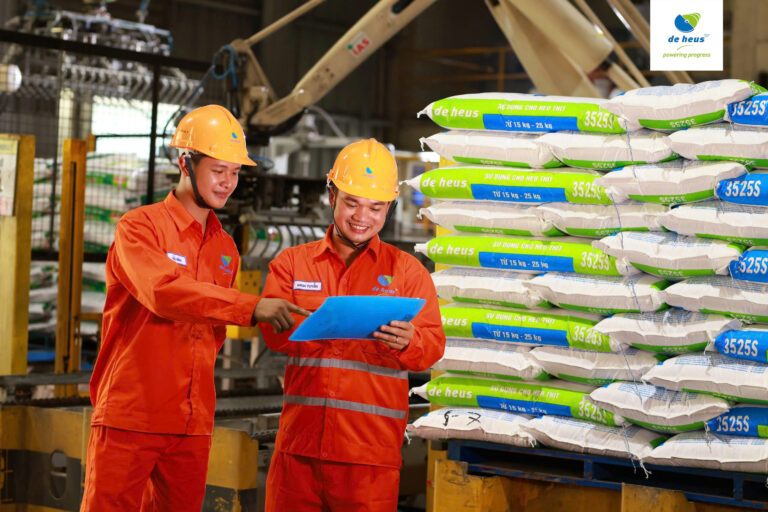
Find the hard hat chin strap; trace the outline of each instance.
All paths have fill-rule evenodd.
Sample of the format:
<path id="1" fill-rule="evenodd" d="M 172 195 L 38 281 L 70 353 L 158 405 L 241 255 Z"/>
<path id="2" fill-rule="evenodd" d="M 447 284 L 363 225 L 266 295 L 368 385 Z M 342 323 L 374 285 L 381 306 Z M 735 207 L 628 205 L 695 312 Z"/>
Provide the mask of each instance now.
<path id="1" fill-rule="evenodd" d="M 349 239 L 339 228 L 337 224 L 334 219 L 333 223 L 335 232 L 339 239 L 345 244 L 351 247 L 356 250 L 363 249 L 369 244 L 373 237 L 363 242 L 356 243 Z"/>
<path id="2" fill-rule="evenodd" d="M 196 181 L 196 177 L 194 173 L 194 170 L 191 157 L 187 153 L 184 158 L 191 182 L 195 198 L 195 202 L 198 207 L 208 209 L 213 209 L 204 199 L 199 192 Z"/>

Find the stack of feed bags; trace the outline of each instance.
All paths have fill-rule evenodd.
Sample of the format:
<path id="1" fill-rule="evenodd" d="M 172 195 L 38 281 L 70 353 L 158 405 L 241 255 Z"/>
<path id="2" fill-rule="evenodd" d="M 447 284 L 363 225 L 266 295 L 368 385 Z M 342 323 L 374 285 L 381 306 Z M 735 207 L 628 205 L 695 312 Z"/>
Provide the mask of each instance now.
<path id="1" fill-rule="evenodd" d="M 114 238 L 114 228 L 121 215 L 131 209 L 141 205 L 145 201 L 147 184 L 147 164 L 132 154 L 95 154 L 88 155 L 86 165 L 84 248 L 87 253 L 106 253 Z M 55 173 L 52 159 L 35 159 L 35 172 L 32 245 L 33 249 L 58 249 L 59 216 L 61 200 L 62 180 L 60 165 Z M 156 200 L 162 199 L 173 186 L 162 168 L 157 167 L 154 182 Z"/>
<path id="2" fill-rule="evenodd" d="M 445 357 L 435 368 L 451 372 L 415 391 L 435 403 L 539 415 L 520 426 L 542 444 L 594 453 L 610 453 L 610 439 L 623 444 L 616 454 L 626 456 L 627 422 L 640 445 L 628 444 L 632 456 L 659 464 L 678 464 L 677 435 L 706 439 L 705 428 L 732 436 L 731 425 L 755 436 L 760 416 L 753 409 L 736 417 L 728 416 L 730 408 L 759 407 L 768 385 L 759 378 L 765 368 L 768 329 L 742 326 L 742 322 L 768 322 L 768 277 L 768 254 L 758 247 L 768 243 L 768 222 L 758 197 L 768 189 L 751 169 L 768 163 L 768 147 L 760 150 L 760 120 L 751 119 L 750 132 L 722 121 L 746 122 L 739 112 L 759 112 L 766 100 L 756 85 L 734 79 L 697 84 L 639 89 L 609 100 L 490 94 L 448 98 L 429 105 L 424 112 L 449 131 L 422 140 L 430 148 L 462 165 L 438 168 L 406 182 L 437 202 L 422 210 L 424 216 L 455 233 L 416 246 L 437 263 L 454 266 L 433 275 L 440 297 L 454 302 L 441 308 L 448 344 Z M 727 442 L 723 450 L 731 455 L 710 463 L 703 454 L 696 466 L 755 468 L 738 442 Z M 718 146 L 716 137 L 745 141 L 733 147 Z M 553 380 L 531 370 L 531 359 Z M 735 281 L 738 271 L 758 282 Z M 763 442 L 756 436 L 746 444 L 753 450 Z M 738 361 L 739 354 L 752 354 L 753 361 Z M 750 196 L 735 206 L 723 201 Z M 736 375 L 748 376 L 748 387 Z M 604 449 L 591 442 L 600 438 Z M 666 435 L 676 436 L 661 445 Z"/>

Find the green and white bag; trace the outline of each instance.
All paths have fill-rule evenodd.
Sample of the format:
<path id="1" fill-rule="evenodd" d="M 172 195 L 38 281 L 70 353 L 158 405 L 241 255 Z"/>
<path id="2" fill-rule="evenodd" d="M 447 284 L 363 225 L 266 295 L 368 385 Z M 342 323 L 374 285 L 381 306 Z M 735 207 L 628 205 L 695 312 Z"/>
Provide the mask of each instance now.
<path id="1" fill-rule="evenodd" d="M 479 304 L 489 304 L 522 309 L 548 309 L 552 306 L 542 298 L 539 294 L 525 286 L 525 283 L 531 279 L 533 275 L 500 270 L 486 269 L 464 268 L 457 267 L 439 271 L 432 274 L 432 278 L 438 297 L 448 301 L 465 302 Z"/>
<path id="2" fill-rule="evenodd" d="M 645 274 L 621 277 L 596 276 L 550 272 L 535 277 L 525 282 L 525 286 L 550 303 L 562 308 L 604 315 L 626 312 L 651 312 L 665 307 L 661 292 L 670 283 L 662 278 Z"/>
<path id="3" fill-rule="evenodd" d="M 669 210 L 666 206 L 648 203 L 636 202 L 631 202 L 626 204 L 604 205 L 587 205 L 567 203 L 552 203 L 541 205 L 537 207 L 538 214 L 544 219 L 550 222 L 559 230 L 573 236 L 600 238 L 624 231 L 663 231 L 661 224 L 661 218 Z"/>
<path id="4" fill-rule="evenodd" d="M 768 244 L 768 206 L 743 205 L 724 202 L 715 200 L 689 205 L 684 205 L 671 209 L 663 218 L 662 223 L 666 229 L 685 235 L 724 240 L 750 246 Z"/>
<path id="5" fill-rule="evenodd" d="M 574 452 L 623 458 L 630 456 L 637 460 L 641 460 L 649 455 L 655 447 L 662 443 L 667 437 L 636 426 L 616 427 L 601 425 L 594 422 L 558 416 L 543 416 L 529 420 L 520 427 L 534 437 L 541 445 Z"/>
<path id="6" fill-rule="evenodd" d="M 606 174 L 594 181 L 606 189 L 608 196 L 617 203 L 630 199 L 649 203 L 672 204 L 680 204 L 713 198 L 715 189 L 721 180 L 739 177 L 746 173 L 746 168 L 737 162 L 698 162 L 686 160 L 678 160 L 672 162 L 634 166 L 628 166 Z"/>
<path id="7" fill-rule="evenodd" d="M 660 387 L 632 382 L 616 382 L 594 390 L 588 398 L 597 406 L 621 415 L 627 420 L 648 429 L 662 432 L 673 433 L 702 429 L 707 421 L 728 411 L 731 406 L 726 400 L 706 394 L 673 391 Z"/>
<path id="8" fill-rule="evenodd" d="M 461 266 L 491 268 L 538 273 L 553 271 L 615 276 L 636 274 L 640 272 L 629 265 L 617 265 L 616 259 L 591 246 L 591 240 L 566 237 L 552 239 L 446 235 L 435 238 L 424 244 L 416 244 L 414 250 L 426 255 L 436 263 Z"/>
<path id="9" fill-rule="evenodd" d="M 498 201 L 517 203 L 539 204 L 549 202 L 568 202 L 584 204 L 612 204 L 603 188 L 594 185 L 594 181 L 601 176 L 599 172 L 587 170 L 531 170 L 507 167 L 484 167 L 458 165 L 431 170 L 403 182 L 429 197 L 438 199 Z"/>
<path id="10" fill-rule="evenodd" d="M 647 273 L 669 278 L 682 278 L 693 276 L 720 274 L 727 274 L 730 262 L 738 259 L 743 251 L 743 247 L 723 241 L 681 236 L 674 233 L 655 233 L 623 232 L 593 242 L 593 246 L 616 258 L 618 268 L 630 264 Z"/>
<path id="11" fill-rule="evenodd" d="M 768 323 L 768 284 L 734 279 L 727 276 L 705 276 L 691 278 L 672 285 L 663 291 L 664 299 L 669 305 L 679 307 L 691 311 L 698 311 L 704 313 L 722 314 L 751 322 Z"/>
<path id="12" fill-rule="evenodd" d="M 549 381 L 545 383 L 531 383 L 458 376 L 450 374 L 445 374 L 417 388 L 411 389 L 413 393 L 437 405 L 487 408 L 532 415 L 549 414 L 583 419 L 611 426 L 620 426 L 626 423 L 623 419 L 597 407 L 588 400 L 589 393 L 595 388 L 565 381 Z"/>
<path id="13" fill-rule="evenodd" d="M 499 203 L 480 201 L 447 201 L 432 205 L 419 211 L 419 217 L 425 217 L 437 225 L 454 231 L 508 235 L 515 236 L 562 236 L 563 233 L 553 226 L 552 222 L 541 218 L 535 206 L 522 204 Z"/>
<path id="14" fill-rule="evenodd" d="M 672 160 L 679 158 L 665 143 L 666 135 L 648 130 L 641 130 L 630 134 L 596 134 L 573 132 L 558 132 L 542 135 L 540 139 L 560 161 L 571 167 L 601 170 L 608 170 L 633 164 L 641 164 Z"/>
<path id="15" fill-rule="evenodd" d="M 722 120 L 725 115 L 728 104 L 740 101 L 760 92 L 765 89 L 746 81 L 733 79 L 726 79 L 692 84 L 677 84 L 670 86 L 656 86 L 634 89 L 613 98 L 603 105 L 605 109 L 644 127 L 658 130 L 673 131 Z"/>
<path id="16" fill-rule="evenodd" d="M 732 358 L 715 352 L 695 353 L 677 356 L 669 359 L 653 368 L 643 376 L 643 380 L 670 390 L 700 392 L 739 402 L 768 404 L 768 364 Z"/>
<path id="17" fill-rule="evenodd" d="M 668 143 L 673 151 L 691 160 L 716 160 L 735 161 L 751 167 L 768 168 L 768 130 L 738 126 L 733 126 L 727 123 L 722 123 L 716 125 L 675 132 L 668 137 Z"/>
<path id="18" fill-rule="evenodd" d="M 494 378 L 531 381 L 536 380 L 548 380 L 549 376 L 535 359 L 529 355 L 531 347 L 502 342 L 447 337 L 444 356 L 432 366 L 434 370 L 451 372 L 458 374 L 469 374 Z"/>
<path id="19" fill-rule="evenodd" d="M 716 337 L 726 331 L 740 328 L 742 324 L 739 320 L 720 315 L 698 313 L 675 308 L 652 313 L 622 313 L 602 320 L 593 329 L 610 337 L 612 343 L 667 354 L 677 354 L 695 351 L 700 351 L 713 347 Z"/>
<path id="20" fill-rule="evenodd" d="M 540 135 L 531 133 L 522 133 L 484 132 L 455 130 L 435 134 L 429 137 L 420 139 L 422 148 L 426 145 L 433 151 L 443 157 L 459 163 L 502 166 L 509 166 L 523 168 L 546 168 L 563 167 L 562 163 L 556 159 L 549 148 L 539 141 Z"/>
<path id="21" fill-rule="evenodd" d="M 429 440 L 450 439 L 463 439 L 497 443 L 523 447 L 533 447 L 536 442 L 533 436 L 520 428 L 531 419 L 531 415 L 526 415 L 481 408 L 459 407 L 450 407 L 431 411 L 407 426 L 406 433 Z"/>
<path id="22" fill-rule="evenodd" d="M 425 115 L 441 126 L 448 129 L 483 130 L 522 132 L 547 132 L 567 130 L 602 133 L 620 133 L 637 129 L 639 125 L 628 123 L 600 107 L 608 102 L 604 99 L 537 95 L 518 93 L 495 93 L 468 94 L 449 97 L 431 103 L 418 113 L 418 117 Z"/>
<path id="23" fill-rule="evenodd" d="M 579 348 L 607 352 L 612 351 L 609 338 L 592 330 L 600 319 L 598 315 L 557 310 L 543 312 L 470 306 L 461 306 L 454 304 L 440 306 L 443 329 L 446 336 L 464 338 L 476 338 L 514 343 L 532 346 L 549 345 Z"/>
<path id="24" fill-rule="evenodd" d="M 529 357 L 535 360 L 548 374 L 563 380 L 571 381 L 596 386 L 601 386 L 619 380 L 639 380 L 643 375 L 657 364 L 658 360 L 654 354 L 630 348 L 620 353 L 599 352 L 559 347 L 536 347 L 530 351 Z"/>
<path id="25" fill-rule="evenodd" d="M 709 433 L 704 431 L 694 431 L 675 435 L 657 447 L 645 458 L 644 463 L 651 464 L 699 468 L 756 473 L 768 473 L 768 439 L 763 438 L 736 436 Z"/>

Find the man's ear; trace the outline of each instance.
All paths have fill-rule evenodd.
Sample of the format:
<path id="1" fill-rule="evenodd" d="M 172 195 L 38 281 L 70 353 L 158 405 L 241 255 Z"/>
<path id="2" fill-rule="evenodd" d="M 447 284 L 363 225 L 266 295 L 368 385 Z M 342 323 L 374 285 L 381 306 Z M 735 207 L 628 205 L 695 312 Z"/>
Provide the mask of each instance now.
<path id="1" fill-rule="evenodd" d="M 178 160 L 178 164 L 180 171 L 180 177 L 188 177 L 189 175 L 189 170 L 187 169 L 186 160 L 186 155 L 182 154 L 183 155 L 180 155 Z"/>
<path id="2" fill-rule="evenodd" d="M 335 209 L 335 204 L 336 196 L 335 192 L 334 187 L 328 186 L 328 190 L 329 194 L 328 196 L 329 204 L 333 210 L 334 207 Z"/>

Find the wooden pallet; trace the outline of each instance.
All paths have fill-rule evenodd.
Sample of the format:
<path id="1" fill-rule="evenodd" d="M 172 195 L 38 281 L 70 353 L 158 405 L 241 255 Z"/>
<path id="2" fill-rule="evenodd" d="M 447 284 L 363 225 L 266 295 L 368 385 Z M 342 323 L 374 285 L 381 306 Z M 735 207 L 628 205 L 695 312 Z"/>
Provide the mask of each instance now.
<path id="1" fill-rule="evenodd" d="M 768 510 L 768 491 L 766 475 L 702 469 L 651 465 L 645 465 L 650 474 L 647 478 L 642 468 L 628 459 L 589 455 L 544 448 L 521 448 L 512 446 L 474 441 L 455 440 L 447 442 L 449 459 L 467 463 L 469 474 L 489 476 L 502 476 L 620 490 L 623 484 L 628 484 L 682 491 L 689 501 L 700 502 Z"/>

